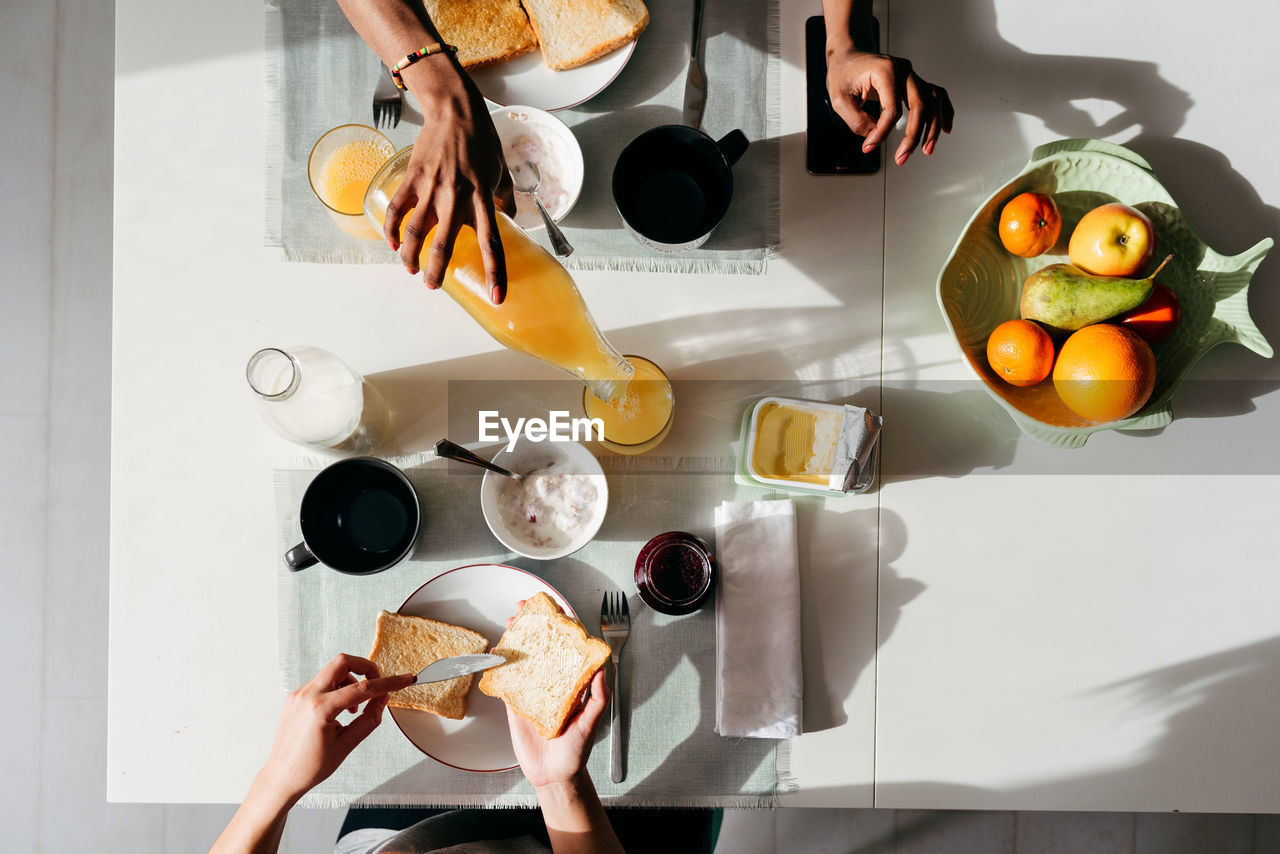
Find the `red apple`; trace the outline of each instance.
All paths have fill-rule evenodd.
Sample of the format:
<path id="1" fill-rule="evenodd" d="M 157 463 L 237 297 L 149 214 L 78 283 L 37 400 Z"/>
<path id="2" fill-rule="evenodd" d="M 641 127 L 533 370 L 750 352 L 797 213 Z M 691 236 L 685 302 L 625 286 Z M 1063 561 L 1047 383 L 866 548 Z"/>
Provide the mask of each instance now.
<path id="1" fill-rule="evenodd" d="M 1181 315 L 1180 301 L 1174 292 L 1164 285 L 1156 283 L 1151 294 L 1144 303 L 1121 318 L 1120 323 L 1139 335 L 1151 345 L 1165 340 L 1171 336 L 1179 323 Z"/>
<path id="2" fill-rule="evenodd" d="M 1071 263 L 1088 273 L 1099 276 L 1136 277 L 1148 266 L 1155 251 L 1156 236 L 1152 222 L 1146 215 L 1134 208 L 1120 203 L 1109 203 L 1093 209 L 1082 218 L 1072 233 L 1069 243 L 1068 252 Z"/>

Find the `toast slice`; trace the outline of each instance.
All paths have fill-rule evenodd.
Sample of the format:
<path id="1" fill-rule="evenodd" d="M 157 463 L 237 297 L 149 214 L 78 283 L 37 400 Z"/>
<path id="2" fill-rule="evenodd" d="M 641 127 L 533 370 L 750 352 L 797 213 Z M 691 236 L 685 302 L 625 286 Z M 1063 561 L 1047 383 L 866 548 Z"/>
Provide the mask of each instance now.
<path id="1" fill-rule="evenodd" d="M 416 673 L 435 661 L 452 656 L 485 652 L 488 642 L 484 636 L 465 628 L 421 617 L 383 611 L 378 615 L 375 641 L 369 657 L 378 667 L 381 675 Z M 469 674 L 449 680 L 412 686 L 390 693 L 388 701 L 389 706 L 427 711 L 450 719 L 461 719 L 466 715 L 467 696 L 475 676 Z"/>
<path id="2" fill-rule="evenodd" d="M 443 41 L 458 48 L 456 57 L 464 69 L 471 70 L 500 63 L 532 51 L 537 45 L 535 34 L 518 0 L 424 0 L 427 10 Z"/>
<path id="3" fill-rule="evenodd" d="M 545 64 L 553 70 L 563 70 L 581 66 L 630 42 L 642 33 L 649 21 L 649 13 L 642 0 L 521 0 L 540 46 Z"/>
<path id="4" fill-rule="evenodd" d="M 576 709 L 582 694 L 595 673 L 611 655 L 608 643 L 589 635 L 578 621 L 566 615 L 546 593 L 540 592 L 529 599 L 513 620 L 492 652 L 508 659 L 507 663 L 484 671 L 480 681 L 480 691 L 503 700 L 514 713 L 529 720 L 542 737 L 549 739 L 558 736 Z"/>

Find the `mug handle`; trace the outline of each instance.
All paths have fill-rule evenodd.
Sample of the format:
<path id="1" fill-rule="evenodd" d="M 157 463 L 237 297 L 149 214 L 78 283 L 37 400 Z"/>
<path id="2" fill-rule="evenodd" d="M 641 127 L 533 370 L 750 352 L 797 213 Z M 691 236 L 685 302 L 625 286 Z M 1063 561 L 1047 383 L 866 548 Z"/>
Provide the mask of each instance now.
<path id="1" fill-rule="evenodd" d="M 318 560 L 304 541 L 286 552 L 284 556 L 284 560 L 291 571 L 300 571 L 316 564 Z"/>
<path id="2" fill-rule="evenodd" d="M 715 143 L 722 155 L 730 166 L 736 163 L 749 146 L 749 141 L 743 132 L 739 129 L 735 129 L 727 134 Z"/>

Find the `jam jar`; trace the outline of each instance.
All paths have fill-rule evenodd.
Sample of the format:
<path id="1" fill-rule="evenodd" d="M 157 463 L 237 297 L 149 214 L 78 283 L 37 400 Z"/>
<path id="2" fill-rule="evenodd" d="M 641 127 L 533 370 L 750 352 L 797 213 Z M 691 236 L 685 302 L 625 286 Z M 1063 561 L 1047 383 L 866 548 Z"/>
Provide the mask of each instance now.
<path id="1" fill-rule="evenodd" d="M 685 532 L 673 531 L 655 536 L 640 550 L 635 566 L 634 577 L 641 599 L 656 611 L 673 615 L 688 614 L 702 607 L 710 598 L 715 588 L 717 571 L 711 550 L 701 538 Z"/>

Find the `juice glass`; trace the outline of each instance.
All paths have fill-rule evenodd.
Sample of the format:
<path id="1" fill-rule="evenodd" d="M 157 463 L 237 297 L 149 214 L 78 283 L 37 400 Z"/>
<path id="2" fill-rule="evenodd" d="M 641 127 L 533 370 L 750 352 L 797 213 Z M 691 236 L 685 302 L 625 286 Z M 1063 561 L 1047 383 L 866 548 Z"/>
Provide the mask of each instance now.
<path id="1" fill-rule="evenodd" d="M 308 160 L 308 176 L 311 188 L 336 224 L 345 232 L 360 239 L 382 240 L 381 231 L 374 229 L 363 215 L 363 199 L 370 181 L 386 161 L 395 154 L 394 145 L 387 137 L 372 127 L 356 124 L 347 124 L 328 130 L 314 145 Z"/>
<path id="2" fill-rule="evenodd" d="M 671 429 L 674 413 L 674 397 L 669 379 L 658 365 L 643 357 L 628 354 L 625 358 L 634 370 L 633 377 L 621 394 L 610 399 L 603 399 L 592 393 L 590 389 L 584 390 L 583 407 L 587 418 L 600 418 L 604 426 L 603 446 L 617 453 L 627 455 L 641 454 L 651 450 L 663 441 Z"/>
<path id="3" fill-rule="evenodd" d="M 480 250 L 474 229 L 465 225 L 459 230 L 441 288 L 498 342 L 513 350 L 540 359 L 582 381 L 595 394 L 606 400 L 617 397 L 633 375 L 632 365 L 608 343 L 594 321 L 570 274 L 551 254 L 516 225 L 504 212 L 497 212 L 499 237 L 504 251 L 508 280 L 507 297 L 501 305 L 491 303 Z M 403 181 L 413 146 L 409 146 L 387 162 L 369 184 L 363 206 L 370 225 L 381 228 L 389 201 Z M 432 243 L 434 227 L 424 240 L 424 252 Z"/>

